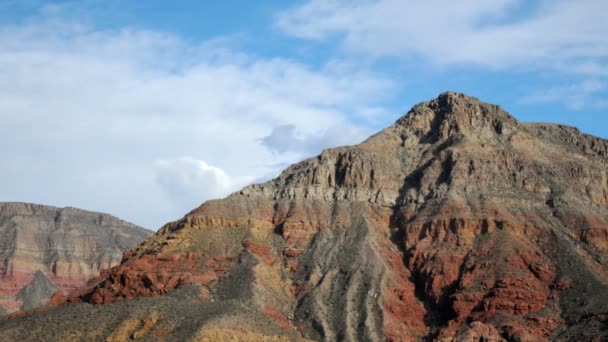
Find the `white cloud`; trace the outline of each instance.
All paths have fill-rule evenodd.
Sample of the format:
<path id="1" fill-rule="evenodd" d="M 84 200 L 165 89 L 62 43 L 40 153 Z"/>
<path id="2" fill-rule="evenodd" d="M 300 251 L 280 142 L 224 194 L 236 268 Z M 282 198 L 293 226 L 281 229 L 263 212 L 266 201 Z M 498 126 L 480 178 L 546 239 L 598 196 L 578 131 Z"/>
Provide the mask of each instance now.
<path id="1" fill-rule="evenodd" d="M 206 199 L 224 196 L 244 183 L 277 173 L 281 167 L 332 146 L 356 143 L 370 134 L 368 127 L 385 121 L 386 109 L 382 105 L 397 86 L 386 76 L 372 71 L 376 64 L 353 65 L 350 53 L 343 59 L 332 59 L 315 68 L 286 58 L 263 58 L 239 50 L 229 36 L 195 43 L 170 34 L 135 28 L 104 30 L 71 18 L 91 17 L 80 1 L 46 5 L 36 0 L 30 7 L 43 6 L 38 15 L 17 25 L 0 24 L 0 143 L 5 146 L 0 174 L 0 201 L 16 200 L 75 206 L 108 212 L 151 228 L 177 218 Z M 565 1 L 543 1 L 540 9 L 515 21 L 509 13 L 523 4 L 524 0 L 406 1 L 389 0 L 375 1 L 313 0 L 278 16 L 278 26 L 292 35 L 308 39 L 341 39 L 344 51 L 371 56 L 419 56 L 439 64 L 474 63 L 494 67 L 545 65 L 579 74 L 606 74 L 607 41 L 603 2 L 597 0 Z M 596 94 L 591 86 L 553 89 L 528 101 L 558 101 L 565 92 L 576 90 L 584 94 L 571 100 L 583 107 Z M 103 12 L 103 3 L 93 2 Z"/>
<path id="2" fill-rule="evenodd" d="M 600 105 L 601 102 L 594 100 L 593 96 L 606 89 L 606 83 L 596 80 L 586 80 L 579 83 L 575 83 L 564 85 L 554 86 L 537 93 L 527 96 L 522 99 L 522 103 L 547 103 L 554 102 L 561 103 L 571 110 L 578 111 L 583 110 L 591 102 L 595 105 Z"/>
<path id="3" fill-rule="evenodd" d="M 373 56 L 421 57 L 439 64 L 468 63 L 493 67 L 507 67 L 517 65 L 551 66 L 568 64 L 574 66 L 600 64 L 604 69 L 608 51 L 608 21 L 604 19 L 608 4 L 605 0 L 565 0 L 543 1 L 503 0 L 474 0 L 456 1 L 434 0 L 426 1 L 404 0 L 309 0 L 304 4 L 278 15 L 277 26 L 287 33 L 298 37 L 318 40 L 333 37 L 341 40 L 346 50 Z"/>
<path id="4" fill-rule="evenodd" d="M 204 161 L 195 159 L 190 157 L 182 157 L 177 159 L 167 160 L 161 160 L 156 163 L 156 178 L 159 185 L 183 208 L 192 208 L 198 205 L 204 200 L 222 198 L 227 194 L 235 191 L 255 180 L 255 177 L 243 177 L 235 178 L 230 176 L 223 170 L 217 167 L 210 165 Z"/>
<path id="5" fill-rule="evenodd" d="M 80 23 L 51 20 L 36 20 L 20 26 L 0 26 L 0 143 L 5 146 L 0 174 L 3 201 L 18 200 L 60 205 L 70 205 L 108 212 L 151 228 L 157 228 L 164 222 L 178 218 L 204 199 L 225 195 L 248 180 L 280 171 L 270 166 L 298 161 L 302 153 L 313 153 L 312 147 L 284 155 L 274 155 L 260 142 L 275 126 L 294 125 L 303 136 L 313 136 L 326 127 L 357 127 L 350 118 L 378 110 L 378 101 L 382 101 L 392 84 L 381 75 L 349 68 L 334 62 L 315 69 L 287 59 L 264 59 L 227 48 L 221 39 L 193 44 L 166 33 L 134 29 L 101 31 Z M 359 132 L 354 129 L 341 132 L 349 142 L 359 139 Z M 175 197 L 184 196 L 187 200 L 179 201 Z"/>

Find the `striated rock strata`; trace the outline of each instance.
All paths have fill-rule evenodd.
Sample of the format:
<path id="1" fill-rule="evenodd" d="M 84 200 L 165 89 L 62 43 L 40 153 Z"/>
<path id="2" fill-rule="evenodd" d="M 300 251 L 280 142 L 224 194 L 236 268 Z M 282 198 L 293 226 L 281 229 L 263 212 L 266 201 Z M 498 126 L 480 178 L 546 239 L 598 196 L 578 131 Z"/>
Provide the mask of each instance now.
<path id="1" fill-rule="evenodd" d="M 248 341 L 601 341 L 608 338 L 608 141 L 582 134 L 574 128 L 558 125 L 521 123 L 499 107 L 461 94 L 446 93 L 433 100 L 418 105 L 392 125 L 359 145 L 326 150 L 319 156 L 291 166 L 277 178 L 266 183 L 249 186 L 223 200 L 207 202 L 178 221 L 167 224 L 159 232 L 125 254 L 122 263 L 71 294 L 61 308 L 0 323 L 2 335 L 31 340 L 47 333 L 48 321 L 61 326 L 55 337 L 109 338 L 119 333 L 135 340 Z M 96 327 L 82 327 L 83 320 L 63 321 L 63 317 L 96 317 Z M 26 324 L 36 327 L 25 333 L 20 329 Z"/>
<path id="2" fill-rule="evenodd" d="M 90 212 L 74 208 L 61 208 L 24 203 L 0 203 L 0 305 L 5 307 L 9 313 L 22 309 L 29 310 L 41 304 L 46 304 L 55 290 L 69 292 L 81 286 L 91 277 L 99 275 L 101 270 L 110 268 L 120 263 L 123 251 L 136 245 L 152 234 L 152 232 L 123 221 L 109 215 Z"/>

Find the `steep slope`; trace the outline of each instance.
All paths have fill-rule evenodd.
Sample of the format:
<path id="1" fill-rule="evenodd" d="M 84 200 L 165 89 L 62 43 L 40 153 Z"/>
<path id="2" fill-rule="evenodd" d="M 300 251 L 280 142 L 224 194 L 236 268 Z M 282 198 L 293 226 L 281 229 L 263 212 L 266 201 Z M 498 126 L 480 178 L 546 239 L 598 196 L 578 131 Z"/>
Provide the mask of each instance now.
<path id="1" fill-rule="evenodd" d="M 158 233 L 124 255 L 124 262 L 70 295 L 65 306 L 50 311 L 0 322 L 0 332 L 8 337 L 34 340 L 46 334 L 51 323 L 56 337 L 77 336 L 90 339 L 114 338 L 222 341 L 346 340 L 351 341 L 599 341 L 608 337 L 608 141 L 582 134 L 574 128 L 557 125 L 520 123 L 501 108 L 461 94 L 448 93 L 414 107 L 406 116 L 359 145 L 326 150 L 319 156 L 294 165 L 270 182 L 250 186 L 222 200 L 207 202 L 178 221 L 167 224 Z M 93 316 L 99 324 L 84 328 L 82 321 L 63 318 Z"/>
<path id="2" fill-rule="evenodd" d="M 56 285 L 51 282 L 42 271 L 37 271 L 34 275 L 34 279 L 26 286 L 20 290 L 15 298 L 23 303 L 20 309 L 23 311 L 31 310 L 43 306 L 47 304 L 49 300 L 59 289 Z"/>
<path id="3" fill-rule="evenodd" d="M 123 251 L 136 245 L 153 233 L 106 214 L 95 213 L 73 208 L 60 208 L 24 203 L 0 203 L 0 303 L 10 312 L 20 309 L 22 305 L 29 310 L 35 303 L 46 304 L 50 298 L 50 285 L 45 283 L 45 278 L 64 291 L 68 292 L 83 285 L 89 278 L 99 275 L 100 270 L 109 268 L 120 263 Z M 27 285 L 30 291 L 22 292 Z"/>

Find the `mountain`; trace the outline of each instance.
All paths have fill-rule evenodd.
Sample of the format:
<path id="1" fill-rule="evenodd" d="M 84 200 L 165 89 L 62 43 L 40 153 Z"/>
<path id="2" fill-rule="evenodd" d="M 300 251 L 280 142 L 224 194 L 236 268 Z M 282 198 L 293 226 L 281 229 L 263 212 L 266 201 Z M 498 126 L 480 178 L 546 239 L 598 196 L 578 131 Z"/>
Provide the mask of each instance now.
<path id="1" fill-rule="evenodd" d="M 289 167 L 278 178 L 263 184 L 252 185 L 222 200 L 208 201 L 179 220 L 166 224 L 159 232 L 125 254 L 123 262 L 70 294 L 64 304 L 28 316 L 0 321 L 0 335 L 17 340 L 58 339 L 75 338 L 105 340 L 278 341 L 598 341 L 608 340 L 608 141 L 580 133 L 577 129 L 561 125 L 521 123 L 499 107 L 462 94 L 448 92 L 429 102 L 421 103 L 391 126 L 358 145 L 325 150 L 322 154 Z"/>
<path id="2" fill-rule="evenodd" d="M 54 291 L 61 290 L 67 293 L 83 285 L 90 278 L 98 275 L 102 269 L 107 269 L 120 263 L 124 251 L 136 245 L 152 234 L 152 232 L 123 221 L 109 215 L 90 212 L 74 208 L 61 208 L 25 203 L 0 203 L 0 303 L 9 313 L 22 309 L 28 310 L 48 302 Z"/>

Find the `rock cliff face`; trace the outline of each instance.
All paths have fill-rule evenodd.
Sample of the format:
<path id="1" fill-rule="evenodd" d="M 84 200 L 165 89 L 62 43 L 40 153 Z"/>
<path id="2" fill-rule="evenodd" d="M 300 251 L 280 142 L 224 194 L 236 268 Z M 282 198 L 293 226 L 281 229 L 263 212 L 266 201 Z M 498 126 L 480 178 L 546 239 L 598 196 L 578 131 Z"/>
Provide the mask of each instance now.
<path id="1" fill-rule="evenodd" d="M 55 290 L 70 291 L 81 286 L 90 278 L 98 275 L 102 269 L 108 269 L 120 263 L 123 251 L 136 245 L 153 233 L 108 215 L 90 212 L 73 208 L 60 208 L 24 203 L 0 203 L 0 303 L 9 313 L 21 309 L 29 310 L 40 304 L 46 304 Z"/>
<path id="2" fill-rule="evenodd" d="M 501 108 L 461 94 L 448 93 L 414 107 L 406 116 L 361 144 L 324 151 L 321 155 L 292 166 L 271 182 L 249 186 L 223 200 L 207 202 L 178 221 L 167 224 L 159 232 L 125 254 L 122 263 L 71 294 L 62 307 L 0 323 L 1 334 L 24 340 L 47 335 L 53 323 L 55 337 L 78 336 L 91 339 L 155 339 L 206 341 L 338 341 L 600 341 L 608 339 L 608 142 L 561 125 L 520 123 Z M 92 327 L 70 318 L 94 315 L 99 323 Z"/>

